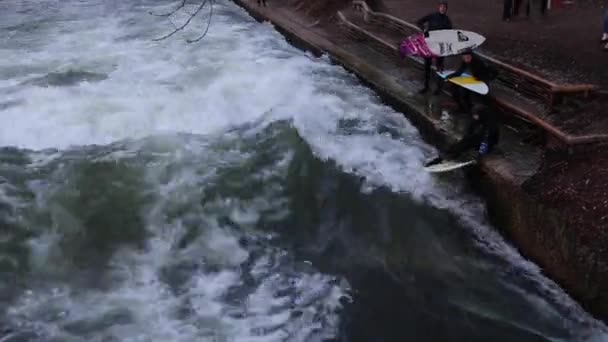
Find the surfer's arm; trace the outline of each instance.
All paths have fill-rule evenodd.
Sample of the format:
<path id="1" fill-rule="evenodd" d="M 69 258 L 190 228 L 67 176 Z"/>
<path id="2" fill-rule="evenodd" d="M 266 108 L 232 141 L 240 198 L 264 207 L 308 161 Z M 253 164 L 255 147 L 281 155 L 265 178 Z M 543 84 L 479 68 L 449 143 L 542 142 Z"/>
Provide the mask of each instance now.
<path id="1" fill-rule="evenodd" d="M 451 78 L 457 77 L 462 75 L 466 68 L 466 64 L 462 63 L 459 68 L 452 73 L 446 76 L 445 79 L 446 80 L 450 79 Z"/>
<path id="2" fill-rule="evenodd" d="M 424 27 L 427 22 L 429 21 L 432 14 L 430 14 L 421 18 L 416 22 L 416 26 L 421 30 L 424 31 Z"/>

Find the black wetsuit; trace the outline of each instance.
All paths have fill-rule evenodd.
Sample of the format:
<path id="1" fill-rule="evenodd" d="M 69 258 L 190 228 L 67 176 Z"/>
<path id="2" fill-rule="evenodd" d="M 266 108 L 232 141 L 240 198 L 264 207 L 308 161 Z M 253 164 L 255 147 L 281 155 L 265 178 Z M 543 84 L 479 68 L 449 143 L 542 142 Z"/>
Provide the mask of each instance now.
<path id="1" fill-rule="evenodd" d="M 488 66 L 478 58 L 473 55 L 470 63 L 465 63 L 464 60 L 456 71 L 446 77 L 446 80 L 453 77 L 461 76 L 465 72 L 488 84 L 492 80 L 496 77 L 497 73 L 494 69 Z M 461 111 L 470 111 L 472 107 L 471 92 L 463 87 L 457 87 L 455 96 Z"/>
<path id="2" fill-rule="evenodd" d="M 452 159 L 456 159 L 464 152 L 471 149 L 476 149 L 479 156 L 483 156 L 492 152 L 499 139 L 499 129 L 494 111 L 488 107 L 485 107 L 478 112 L 478 119 L 473 119 L 469 126 L 465 135 L 459 142 L 455 144 L 446 151 L 446 156 Z"/>
<path id="3" fill-rule="evenodd" d="M 421 30 L 425 31 L 430 31 L 446 29 L 452 29 L 452 23 L 450 19 L 446 14 L 442 14 L 439 12 L 435 12 L 419 19 L 416 24 Z M 424 92 L 428 89 L 429 85 L 429 81 L 431 72 L 432 58 L 425 58 L 424 61 L 425 62 L 424 69 Z M 443 70 L 444 62 L 444 57 L 437 57 L 435 63 L 438 70 Z"/>
<path id="4" fill-rule="evenodd" d="M 474 55 L 473 54 L 470 63 L 465 63 L 464 61 L 460 64 L 459 68 L 455 70 L 452 74 L 448 75 L 447 78 L 459 76 L 466 72 L 470 73 L 471 75 L 480 80 L 487 83 L 496 77 L 496 71 L 485 64 L 484 62 Z"/>
<path id="5" fill-rule="evenodd" d="M 425 31 L 429 31 L 447 29 L 452 29 L 452 23 L 450 19 L 446 14 L 442 14 L 439 12 L 434 12 L 419 19 L 416 24 L 421 30 Z M 424 29 L 426 24 L 426 30 Z"/>
<path id="6" fill-rule="evenodd" d="M 485 107 L 478 112 L 478 119 L 473 119 L 468 128 L 466 133 L 461 140 L 456 143 L 446 150 L 444 156 L 437 157 L 425 163 L 425 166 L 429 166 L 443 162 L 444 157 L 451 160 L 457 160 L 465 152 L 472 149 L 476 150 L 477 157 L 478 159 L 492 152 L 499 141 L 499 128 L 495 114 L 492 109 Z"/>

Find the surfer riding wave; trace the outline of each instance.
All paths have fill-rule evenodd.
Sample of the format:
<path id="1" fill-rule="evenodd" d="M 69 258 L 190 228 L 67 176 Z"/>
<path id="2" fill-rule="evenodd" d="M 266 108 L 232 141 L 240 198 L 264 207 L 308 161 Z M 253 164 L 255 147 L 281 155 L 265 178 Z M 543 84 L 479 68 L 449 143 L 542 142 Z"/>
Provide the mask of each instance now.
<path id="1" fill-rule="evenodd" d="M 440 155 L 425 163 L 425 167 L 437 164 L 442 162 L 444 158 L 452 160 L 457 159 L 463 154 L 469 150 L 474 149 L 476 152 L 476 158 L 478 161 L 492 152 L 499 141 L 499 130 L 495 115 L 495 111 L 486 105 L 476 105 L 473 109 L 472 116 L 472 120 L 466 132 L 462 139 L 448 149 L 443 156 Z"/>

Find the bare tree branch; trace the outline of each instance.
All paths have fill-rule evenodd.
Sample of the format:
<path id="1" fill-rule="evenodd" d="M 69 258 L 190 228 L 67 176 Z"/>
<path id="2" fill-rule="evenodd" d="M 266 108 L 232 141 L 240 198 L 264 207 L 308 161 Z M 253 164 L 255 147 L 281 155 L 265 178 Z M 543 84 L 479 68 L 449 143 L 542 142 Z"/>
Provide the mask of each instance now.
<path id="1" fill-rule="evenodd" d="M 210 9 L 209 16 L 206 28 L 202 35 L 195 39 L 191 40 L 185 40 L 189 43 L 192 43 L 197 42 L 204 38 L 207 34 L 209 30 L 210 24 L 211 26 L 211 21 L 213 14 L 213 10 L 214 0 L 211 0 L 210 5 Z"/>
<path id="2" fill-rule="evenodd" d="M 182 0 L 181 4 L 176 8 L 170 12 L 162 14 L 156 14 L 150 11 L 149 14 L 160 17 L 169 17 L 176 13 L 179 10 L 185 7 L 186 3 L 186 0 Z"/>
<path id="3" fill-rule="evenodd" d="M 204 0 L 193 14 L 192 13 L 184 24 L 180 26 L 175 28 L 173 31 L 168 34 L 164 36 L 159 38 L 153 39 L 153 41 L 158 41 L 166 39 L 172 36 L 176 33 L 184 29 L 198 13 L 199 13 L 209 0 Z"/>

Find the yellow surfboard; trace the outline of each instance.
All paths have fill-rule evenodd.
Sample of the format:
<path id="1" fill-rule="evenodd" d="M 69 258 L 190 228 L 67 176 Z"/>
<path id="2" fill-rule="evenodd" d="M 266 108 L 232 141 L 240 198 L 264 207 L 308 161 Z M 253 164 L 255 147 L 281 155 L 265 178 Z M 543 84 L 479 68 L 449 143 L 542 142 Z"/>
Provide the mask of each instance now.
<path id="1" fill-rule="evenodd" d="M 477 79 L 468 73 L 464 73 L 460 76 L 451 78 L 449 81 L 462 87 L 470 90 L 479 94 L 484 95 L 488 94 L 489 89 L 486 83 L 482 81 Z M 440 77 L 444 78 L 453 73 L 454 72 L 449 70 L 438 73 Z"/>

